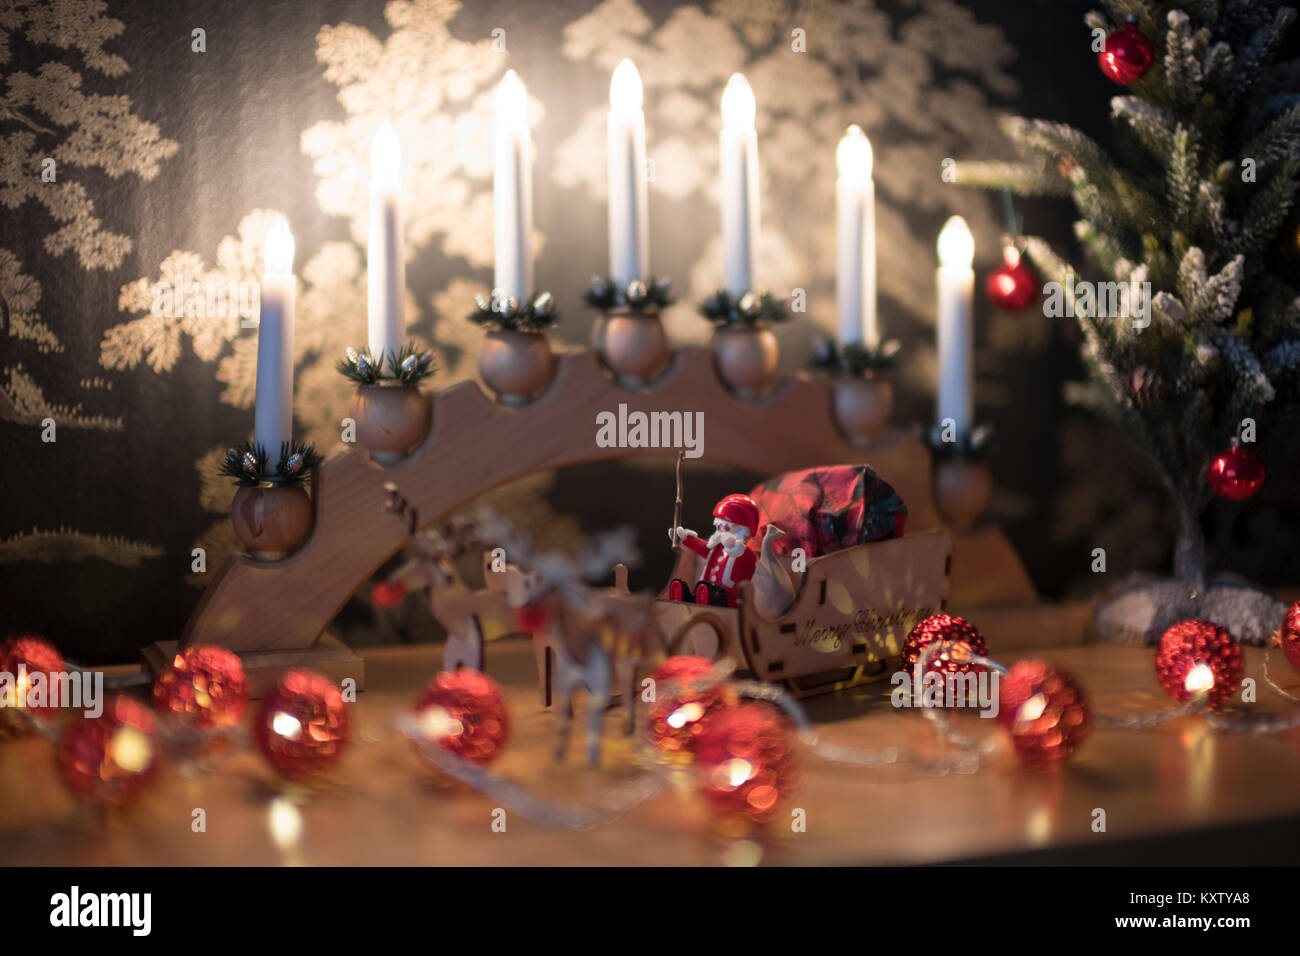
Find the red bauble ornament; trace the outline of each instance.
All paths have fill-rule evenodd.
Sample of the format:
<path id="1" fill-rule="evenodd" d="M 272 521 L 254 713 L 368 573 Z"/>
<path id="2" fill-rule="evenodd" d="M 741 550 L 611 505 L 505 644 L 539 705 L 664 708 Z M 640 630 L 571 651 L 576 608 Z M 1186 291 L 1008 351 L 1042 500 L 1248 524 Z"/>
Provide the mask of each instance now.
<path id="1" fill-rule="evenodd" d="M 1244 672 L 1241 648 L 1233 636 L 1224 628 L 1210 622 L 1186 619 L 1171 626 L 1160 639 L 1155 660 L 1156 675 L 1167 693 L 1180 702 L 1188 701 L 1198 692 L 1208 690 L 1209 707 L 1217 708 L 1233 695 L 1242 682 Z"/>
<path id="2" fill-rule="evenodd" d="M 1090 711 L 1081 689 L 1069 675 L 1040 660 L 1026 660 L 1016 663 L 999 681 L 999 709 L 997 719 L 1009 731 L 1016 753 L 1028 763 L 1045 764 L 1063 760 L 1082 743 L 1090 730 Z"/>
<path id="3" fill-rule="evenodd" d="M 798 784 L 801 773 L 793 730 L 789 721 L 774 706 L 756 701 L 745 701 L 735 707 L 723 708 L 706 719 L 693 744 L 699 791 L 720 814 L 733 817 L 742 816 L 756 822 L 767 822 L 775 817 L 782 799 L 789 796 Z"/>
<path id="4" fill-rule="evenodd" d="M 348 742 L 349 722 L 346 704 L 338 687 L 322 675 L 306 669 L 294 669 L 286 673 L 262 702 L 254 722 L 255 738 L 260 749 L 269 762 L 287 778 L 298 779 L 309 777 L 328 768 L 338 761 Z"/>
<path id="5" fill-rule="evenodd" d="M 11 715 L 3 713 L 11 708 L 26 709 L 30 715 L 46 719 L 52 718 L 60 709 L 50 692 L 51 676 L 65 672 L 66 665 L 59 651 L 46 640 L 34 635 L 24 634 L 0 644 L 0 672 L 11 676 L 12 683 L 7 688 L 0 713 L 12 730 L 22 730 L 21 722 L 8 719 Z M 45 674 L 38 705 L 28 708 L 29 692 L 39 689 L 32 686 L 32 674 Z"/>
<path id="6" fill-rule="evenodd" d="M 1279 635 L 1279 640 L 1284 654 L 1291 665 L 1300 671 L 1300 601 L 1292 605 L 1284 619 Z"/>
<path id="7" fill-rule="evenodd" d="M 107 700 L 103 713 L 98 717 L 80 716 L 64 730 L 57 749 L 57 761 L 61 779 L 76 795 L 115 805 L 124 805 L 134 799 L 151 779 L 159 764 L 160 748 L 155 717 L 147 707 L 130 697 L 118 695 Z"/>
<path id="8" fill-rule="evenodd" d="M 646 735 L 658 749 L 668 753 L 690 753 L 706 719 L 724 709 L 735 706 L 739 699 L 734 689 L 724 681 L 705 686 L 716 665 L 709 658 L 679 654 L 669 658 L 649 676 L 654 681 L 655 697 L 647 718 Z"/>
<path id="9" fill-rule="evenodd" d="M 375 605 L 381 608 L 388 608 L 398 603 L 406 593 L 405 585 L 398 583 L 378 582 L 372 588 L 371 597 Z"/>
<path id="10" fill-rule="evenodd" d="M 1130 17 L 1123 27 L 1107 35 L 1103 48 L 1098 55 L 1098 62 L 1103 73 L 1113 81 L 1125 85 L 1132 83 L 1144 76 L 1152 65 L 1155 54 L 1153 43 L 1137 29 L 1135 18 Z"/>
<path id="11" fill-rule="evenodd" d="M 508 738 L 509 722 L 506 704 L 500 686 L 483 672 L 467 668 L 440 672 L 430 682 L 415 706 L 418 728 L 423 738 L 462 758 L 484 764 L 494 759 L 504 747 Z"/>
<path id="12" fill-rule="evenodd" d="M 962 617 L 941 613 L 921 620 L 910 631 L 903 646 L 902 657 L 904 668 L 911 673 L 928 646 L 936 641 L 951 641 L 953 646 L 935 652 L 930 656 L 926 670 L 941 673 L 961 673 L 984 670 L 982 666 L 972 661 L 971 656 L 987 656 L 987 650 L 983 637 L 973 625 Z"/>
<path id="13" fill-rule="evenodd" d="M 243 666 L 238 656 L 226 648 L 218 646 L 198 646 L 180 652 L 156 677 L 153 688 L 154 707 L 164 713 L 176 716 L 189 725 L 205 730 L 226 728 L 238 724 L 247 706 L 249 691 Z"/>
<path id="14" fill-rule="evenodd" d="M 1265 470 L 1257 457 L 1234 442 L 1232 446 L 1214 459 L 1208 470 L 1208 481 L 1213 491 L 1219 496 L 1233 500 L 1244 500 L 1256 494 L 1265 481 Z"/>
<path id="15" fill-rule="evenodd" d="M 1021 257 L 1018 250 L 1011 244 L 1004 248 L 1004 264 L 989 274 L 986 285 L 987 296 L 994 306 L 1009 311 L 1019 311 L 1025 309 L 1036 300 L 1039 290 L 1038 278 L 1034 271 Z"/>

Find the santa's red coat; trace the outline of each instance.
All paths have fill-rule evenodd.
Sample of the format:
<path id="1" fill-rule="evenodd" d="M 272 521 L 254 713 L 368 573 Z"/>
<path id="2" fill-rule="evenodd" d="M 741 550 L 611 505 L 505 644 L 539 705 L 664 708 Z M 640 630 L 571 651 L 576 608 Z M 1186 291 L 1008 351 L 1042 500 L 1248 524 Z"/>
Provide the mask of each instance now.
<path id="1" fill-rule="evenodd" d="M 748 548 L 738 557 L 730 557 L 720 545 L 710 550 L 706 540 L 697 536 L 687 535 L 680 539 L 683 545 L 702 557 L 706 557 L 705 566 L 697 581 L 715 585 L 726 591 L 729 597 L 729 605 L 735 606 L 738 587 L 741 582 L 749 580 L 753 577 L 757 564 L 757 555 Z"/>

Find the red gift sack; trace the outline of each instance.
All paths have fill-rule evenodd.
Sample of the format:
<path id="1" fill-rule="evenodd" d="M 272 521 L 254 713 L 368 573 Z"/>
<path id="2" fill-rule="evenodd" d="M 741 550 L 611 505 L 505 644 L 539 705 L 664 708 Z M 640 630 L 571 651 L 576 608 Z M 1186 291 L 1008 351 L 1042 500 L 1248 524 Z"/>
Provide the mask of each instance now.
<path id="1" fill-rule="evenodd" d="M 821 467 L 785 473 L 759 485 L 749 494 L 759 506 L 763 525 L 773 524 L 785 532 L 785 537 L 773 542 L 773 553 L 787 554 L 799 546 L 809 558 L 866 543 L 903 535 L 907 509 L 898 493 L 868 466 L 864 464 Z M 754 541 L 761 541 L 764 532 L 761 527 Z"/>

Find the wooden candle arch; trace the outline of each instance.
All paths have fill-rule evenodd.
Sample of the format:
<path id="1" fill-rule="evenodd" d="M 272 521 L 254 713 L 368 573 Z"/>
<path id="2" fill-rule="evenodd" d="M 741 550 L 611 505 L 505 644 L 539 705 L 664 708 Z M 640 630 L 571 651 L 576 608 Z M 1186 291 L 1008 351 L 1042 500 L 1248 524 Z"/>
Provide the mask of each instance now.
<path id="1" fill-rule="evenodd" d="M 343 605 L 407 541 L 407 523 L 383 515 L 386 482 L 395 482 L 427 526 L 488 490 L 539 471 L 599 460 L 678 455 L 673 448 L 603 448 L 596 445 L 596 414 L 603 410 L 704 412 L 704 459 L 768 476 L 803 467 L 865 461 L 897 489 L 909 508 L 908 532 L 942 527 L 933 499 L 930 453 L 919 441 L 900 431 L 889 432 L 875 448 L 865 451 L 849 444 L 833 422 L 830 387 L 800 374 L 783 379 L 763 399 L 739 400 L 719 382 L 709 349 L 677 349 L 667 370 L 652 386 L 631 390 L 614 382 L 591 350 L 575 350 L 560 356 L 555 379 L 546 392 L 523 408 L 510 408 L 487 397 L 477 382 L 461 382 L 433 395 L 433 422 L 425 441 L 401 462 L 384 467 L 370 461 L 363 452 L 344 446 L 319 469 L 314 482 L 315 525 L 308 539 L 289 557 L 268 563 L 240 554 L 219 568 L 188 622 L 179 646 L 218 644 L 245 655 L 269 655 L 281 660 L 314 646 Z M 1027 574 L 998 529 L 989 527 L 972 535 L 954 535 L 953 604 L 1005 604 L 1035 600 Z"/>

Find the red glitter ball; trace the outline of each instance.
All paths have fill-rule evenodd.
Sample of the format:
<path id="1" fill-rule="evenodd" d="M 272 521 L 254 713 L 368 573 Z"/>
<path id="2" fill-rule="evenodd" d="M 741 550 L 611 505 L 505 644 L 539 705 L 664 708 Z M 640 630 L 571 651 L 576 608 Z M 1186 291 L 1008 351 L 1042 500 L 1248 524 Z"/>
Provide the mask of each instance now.
<path id="1" fill-rule="evenodd" d="M 348 742 L 349 722 L 346 704 L 338 687 L 324 676 L 306 669 L 295 669 L 287 672 L 262 702 L 254 723 L 254 733 L 259 748 L 271 764 L 288 779 L 302 779 L 323 771 L 338 761 Z"/>
<path id="2" fill-rule="evenodd" d="M 156 719 L 148 708 L 131 697 L 117 695 L 107 701 L 100 717 L 80 716 L 65 729 L 57 749 L 57 764 L 62 781 L 77 795 L 115 805 L 125 805 L 137 796 L 153 776 L 159 763 L 160 753 Z"/>
<path id="3" fill-rule="evenodd" d="M 1208 705 L 1217 709 L 1234 694 L 1242 681 L 1244 673 L 1241 647 L 1225 628 L 1206 621 L 1186 620 L 1173 625 L 1161 636 L 1155 659 L 1156 674 L 1162 686 L 1174 699 L 1184 703 L 1192 698 L 1201 680 L 1209 686 Z M 1199 665 L 1205 665 L 1210 670 L 1193 672 Z"/>
<path id="4" fill-rule="evenodd" d="M 1294 668 L 1300 671 L 1300 601 L 1292 605 L 1284 619 L 1279 635 L 1280 644 L 1287 659 Z"/>
<path id="5" fill-rule="evenodd" d="M 157 675 L 153 688 L 154 707 L 162 712 L 174 715 L 202 729 L 215 729 L 229 727 L 238 723 L 246 709 L 249 693 L 244 669 L 238 656 L 226 648 L 215 646 L 192 647 L 177 654 L 171 663 Z"/>
<path id="6" fill-rule="evenodd" d="M 31 715 L 47 719 L 52 718 L 60 709 L 49 692 L 51 675 L 61 674 L 67 670 L 61 654 L 52 644 L 40 637 L 28 634 L 19 636 L 0 644 L 0 672 L 10 675 L 13 681 L 12 687 L 3 703 L 4 708 L 16 707 L 27 708 L 27 690 L 31 683 L 31 676 L 37 673 L 46 674 L 42 705 L 28 709 Z M 26 677 L 23 686 L 19 686 L 20 668 L 25 668 Z"/>
<path id="7" fill-rule="evenodd" d="M 434 676 L 415 706 L 420 732 L 428 739 L 460 757 L 483 764 L 490 762 L 503 750 L 509 735 L 509 721 L 507 708 L 500 686 L 483 672 L 467 668 L 452 671 L 443 671 Z"/>
<path id="8" fill-rule="evenodd" d="M 1107 35 L 1103 48 L 1098 54 L 1099 66 L 1107 77 L 1120 84 L 1127 85 L 1143 77 L 1151 67 L 1155 56 L 1154 46 L 1148 38 L 1139 31 L 1134 23 L 1130 22 Z"/>
<path id="9" fill-rule="evenodd" d="M 903 668 L 911 674 L 926 648 L 935 641 L 949 641 L 954 643 L 949 648 L 936 651 L 928 660 L 927 672 L 956 673 L 978 672 L 984 670 L 983 666 L 971 661 L 971 656 L 987 656 L 987 649 L 982 635 L 968 620 L 957 616 L 941 613 L 921 620 L 909 632 L 902 650 Z"/>
<path id="10" fill-rule="evenodd" d="M 781 801 L 792 794 L 799 782 L 801 773 L 792 725 L 775 707 L 759 701 L 744 701 L 737 706 L 721 709 L 705 720 L 693 746 L 699 789 L 716 811 L 727 816 L 743 816 L 755 822 L 768 822 L 776 816 Z"/>
<path id="11" fill-rule="evenodd" d="M 999 709 L 997 719 L 1010 733 L 1013 745 L 1019 756 L 1028 763 L 1043 764 L 1063 760 L 1082 743 L 1090 730 L 1090 711 L 1082 691 L 1072 677 L 1041 660 L 1027 660 L 1016 663 L 999 681 Z"/>
<path id="12" fill-rule="evenodd" d="M 707 676 L 714 670 L 715 663 L 704 656 L 678 655 L 669 658 L 649 676 L 655 686 L 655 698 L 647 718 L 646 733 L 649 740 L 659 749 L 669 753 L 689 752 L 706 718 L 723 709 L 736 706 L 739 697 L 725 681 L 704 687 Z"/>
<path id="13" fill-rule="evenodd" d="M 1209 467 L 1207 478 L 1212 490 L 1221 497 L 1236 501 L 1245 500 L 1258 492 L 1265 480 L 1265 469 L 1256 456 L 1235 444 L 1214 459 Z"/>

